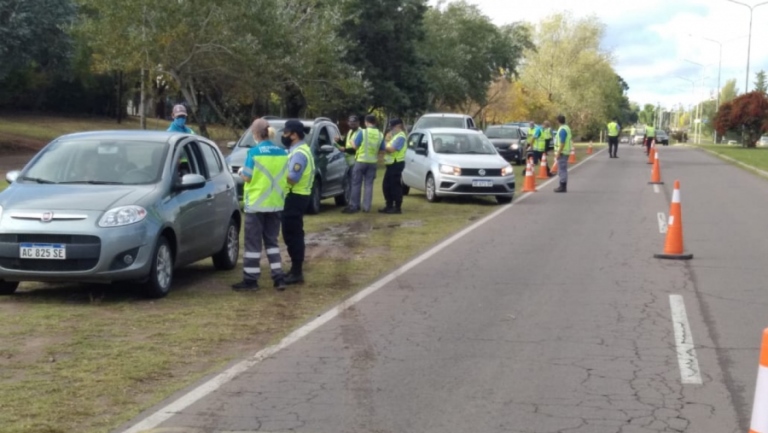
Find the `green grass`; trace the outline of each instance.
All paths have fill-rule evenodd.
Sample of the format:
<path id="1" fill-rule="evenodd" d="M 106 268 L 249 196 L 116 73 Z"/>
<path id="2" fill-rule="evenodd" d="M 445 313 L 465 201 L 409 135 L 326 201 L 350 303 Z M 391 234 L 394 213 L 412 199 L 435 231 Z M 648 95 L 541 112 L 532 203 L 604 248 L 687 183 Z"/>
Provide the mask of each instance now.
<path id="1" fill-rule="evenodd" d="M 768 148 L 749 148 L 718 145 L 701 145 L 700 147 L 720 155 L 723 155 L 734 159 L 738 161 L 764 171 L 768 171 Z"/>
<path id="2" fill-rule="evenodd" d="M 263 277 L 261 291 L 250 294 L 233 293 L 228 286 L 241 279 L 241 270 L 215 273 L 209 259 L 178 271 L 172 293 L 165 299 L 153 301 L 142 299 L 133 286 L 61 285 L 23 283 L 17 295 L 0 299 L 0 408 L 0 424 L 4 433 L 107 432 L 165 397 L 237 358 L 241 358 L 277 341 L 292 330 L 458 230 L 498 208 L 493 199 L 477 198 L 428 203 L 422 193 L 412 191 L 403 204 L 403 215 L 357 214 L 344 216 L 331 200 L 325 200 L 321 214 L 306 217 L 307 245 L 306 284 L 277 294 Z M 381 192 L 382 169 L 375 181 L 374 208 L 384 204 Z M 518 189 L 522 188 L 522 167 L 516 167 Z M 584 158 L 585 146 L 577 147 L 579 161 Z"/>

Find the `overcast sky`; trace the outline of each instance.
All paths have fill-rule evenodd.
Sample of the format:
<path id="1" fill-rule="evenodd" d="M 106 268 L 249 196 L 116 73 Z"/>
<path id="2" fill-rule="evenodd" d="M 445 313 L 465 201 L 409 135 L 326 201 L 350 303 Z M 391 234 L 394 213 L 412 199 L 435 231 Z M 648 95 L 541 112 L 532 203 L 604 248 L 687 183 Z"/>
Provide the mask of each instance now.
<path id="1" fill-rule="evenodd" d="M 717 87 L 719 48 L 718 44 L 701 40 L 702 36 L 722 42 L 722 64 L 721 83 L 735 77 L 739 91 L 744 91 L 749 27 L 749 8 L 724 0 L 654 0 L 632 1 L 600 0 L 540 0 L 530 1 L 506 0 L 466 0 L 476 5 L 498 25 L 523 20 L 536 23 L 542 18 L 556 12 L 568 12 L 576 16 L 597 15 L 607 26 L 603 46 L 614 54 L 614 69 L 629 83 L 629 99 L 640 104 L 659 103 L 668 107 L 679 103 L 691 104 L 694 100 L 692 83 L 677 77 L 698 81 L 696 91 L 700 99 L 714 94 Z M 754 73 L 759 70 L 768 70 L 768 4 L 755 9 L 753 14 L 752 45 L 749 84 L 751 90 L 754 86 Z M 740 0 L 744 3 L 753 5 L 766 0 Z M 704 69 L 686 60 L 705 65 Z"/>

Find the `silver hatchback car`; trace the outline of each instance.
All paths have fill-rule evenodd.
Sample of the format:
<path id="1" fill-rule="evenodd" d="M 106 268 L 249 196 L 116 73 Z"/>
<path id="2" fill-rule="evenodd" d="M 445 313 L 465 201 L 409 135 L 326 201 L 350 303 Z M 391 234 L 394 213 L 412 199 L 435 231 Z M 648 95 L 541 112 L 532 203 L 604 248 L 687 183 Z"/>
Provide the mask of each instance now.
<path id="1" fill-rule="evenodd" d="M 494 196 L 499 204 L 507 204 L 513 200 L 515 189 L 515 177 L 513 167 L 501 156 L 487 137 L 479 131 L 455 128 L 432 128 L 415 130 L 408 136 L 403 182 L 407 189 L 412 188 L 425 191 L 427 200 L 431 202 L 439 201 L 442 196 Z"/>
<path id="2" fill-rule="evenodd" d="M 13 294 L 20 281 L 40 281 L 109 282 L 132 280 L 143 282 L 148 296 L 163 297 L 170 291 L 175 268 L 212 256 L 216 269 L 232 270 L 238 263 L 241 218 L 234 180 L 224 163 L 224 157 L 214 143 L 202 137 L 168 132 L 138 131 L 106 131 L 65 135 L 51 142 L 36 155 L 22 171 L 9 172 L 6 177 L 11 185 L 0 194 L 0 294 Z"/>

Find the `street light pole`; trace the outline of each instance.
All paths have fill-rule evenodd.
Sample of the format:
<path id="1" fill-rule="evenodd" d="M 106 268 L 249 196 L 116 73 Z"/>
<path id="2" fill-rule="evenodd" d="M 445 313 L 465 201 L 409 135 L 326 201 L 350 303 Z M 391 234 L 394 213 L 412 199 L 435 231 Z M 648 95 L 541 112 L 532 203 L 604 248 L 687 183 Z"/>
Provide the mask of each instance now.
<path id="1" fill-rule="evenodd" d="M 751 36 L 753 17 L 753 13 L 754 9 L 758 7 L 763 5 L 768 4 L 768 1 L 763 2 L 753 5 L 749 5 L 736 0 L 728 0 L 730 2 L 744 6 L 748 8 L 750 12 L 749 27 L 748 45 L 747 64 L 746 68 L 745 89 L 745 93 L 747 93 L 749 85 L 748 83 L 749 75 L 750 62 L 751 52 Z"/>

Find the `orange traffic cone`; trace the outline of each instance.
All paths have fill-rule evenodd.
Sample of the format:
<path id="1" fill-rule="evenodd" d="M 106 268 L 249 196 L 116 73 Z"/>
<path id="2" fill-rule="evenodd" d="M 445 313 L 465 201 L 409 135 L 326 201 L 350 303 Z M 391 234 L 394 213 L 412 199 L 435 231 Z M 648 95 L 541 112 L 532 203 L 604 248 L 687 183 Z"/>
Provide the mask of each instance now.
<path id="1" fill-rule="evenodd" d="M 536 185 L 533 173 L 533 168 L 531 160 L 529 158 L 526 168 L 525 175 L 524 184 L 522 192 L 537 192 Z"/>
<path id="2" fill-rule="evenodd" d="M 577 161 L 576 157 L 575 148 L 576 147 L 572 146 L 571 149 L 570 155 L 568 161 L 569 164 L 575 164 Z"/>
<path id="3" fill-rule="evenodd" d="M 558 171 L 558 165 L 557 160 L 558 159 L 554 158 L 554 162 L 552 168 L 551 166 L 550 172 L 552 175 L 556 175 Z"/>
<path id="4" fill-rule="evenodd" d="M 654 151 L 654 162 L 651 175 L 651 180 L 648 184 L 662 184 L 665 183 L 661 181 L 660 166 L 659 158 L 658 153 Z"/>
<path id="5" fill-rule="evenodd" d="M 546 154 L 542 154 L 538 176 L 537 174 L 536 179 L 548 179 L 549 177 L 547 171 L 547 167 Z"/>
<path id="6" fill-rule="evenodd" d="M 590 142 L 586 153 L 589 155 L 593 154 L 593 143 L 591 140 Z"/>
<path id="7" fill-rule="evenodd" d="M 665 259 L 688 260 L 693 258 L 693 254 L 688 254 L 684 253 L 683 240 L 683 232 L 681 211 L 680 188 L 680 184 L 677 179 L 674 185 L 674 189 L 669 214 L 668 226 L 664 250 L 663 254 L 654 254 L 655 258 Z"/>
<path id="8" fill-rule="evenodd" d="M 750 433 L 761 433 L 768 432 L 768 329 L 764 329 L 759 363 L 758 374 L 753 406 L 750 429 Z"/>
<path id="9" fill-rule="evenodd" d="M 654 162 L 654 155 L 656 150 L 655 147 L 655 139 L 654 139 L 651 144 L 648 155 L 648 164 L 653 164 Z"/>

